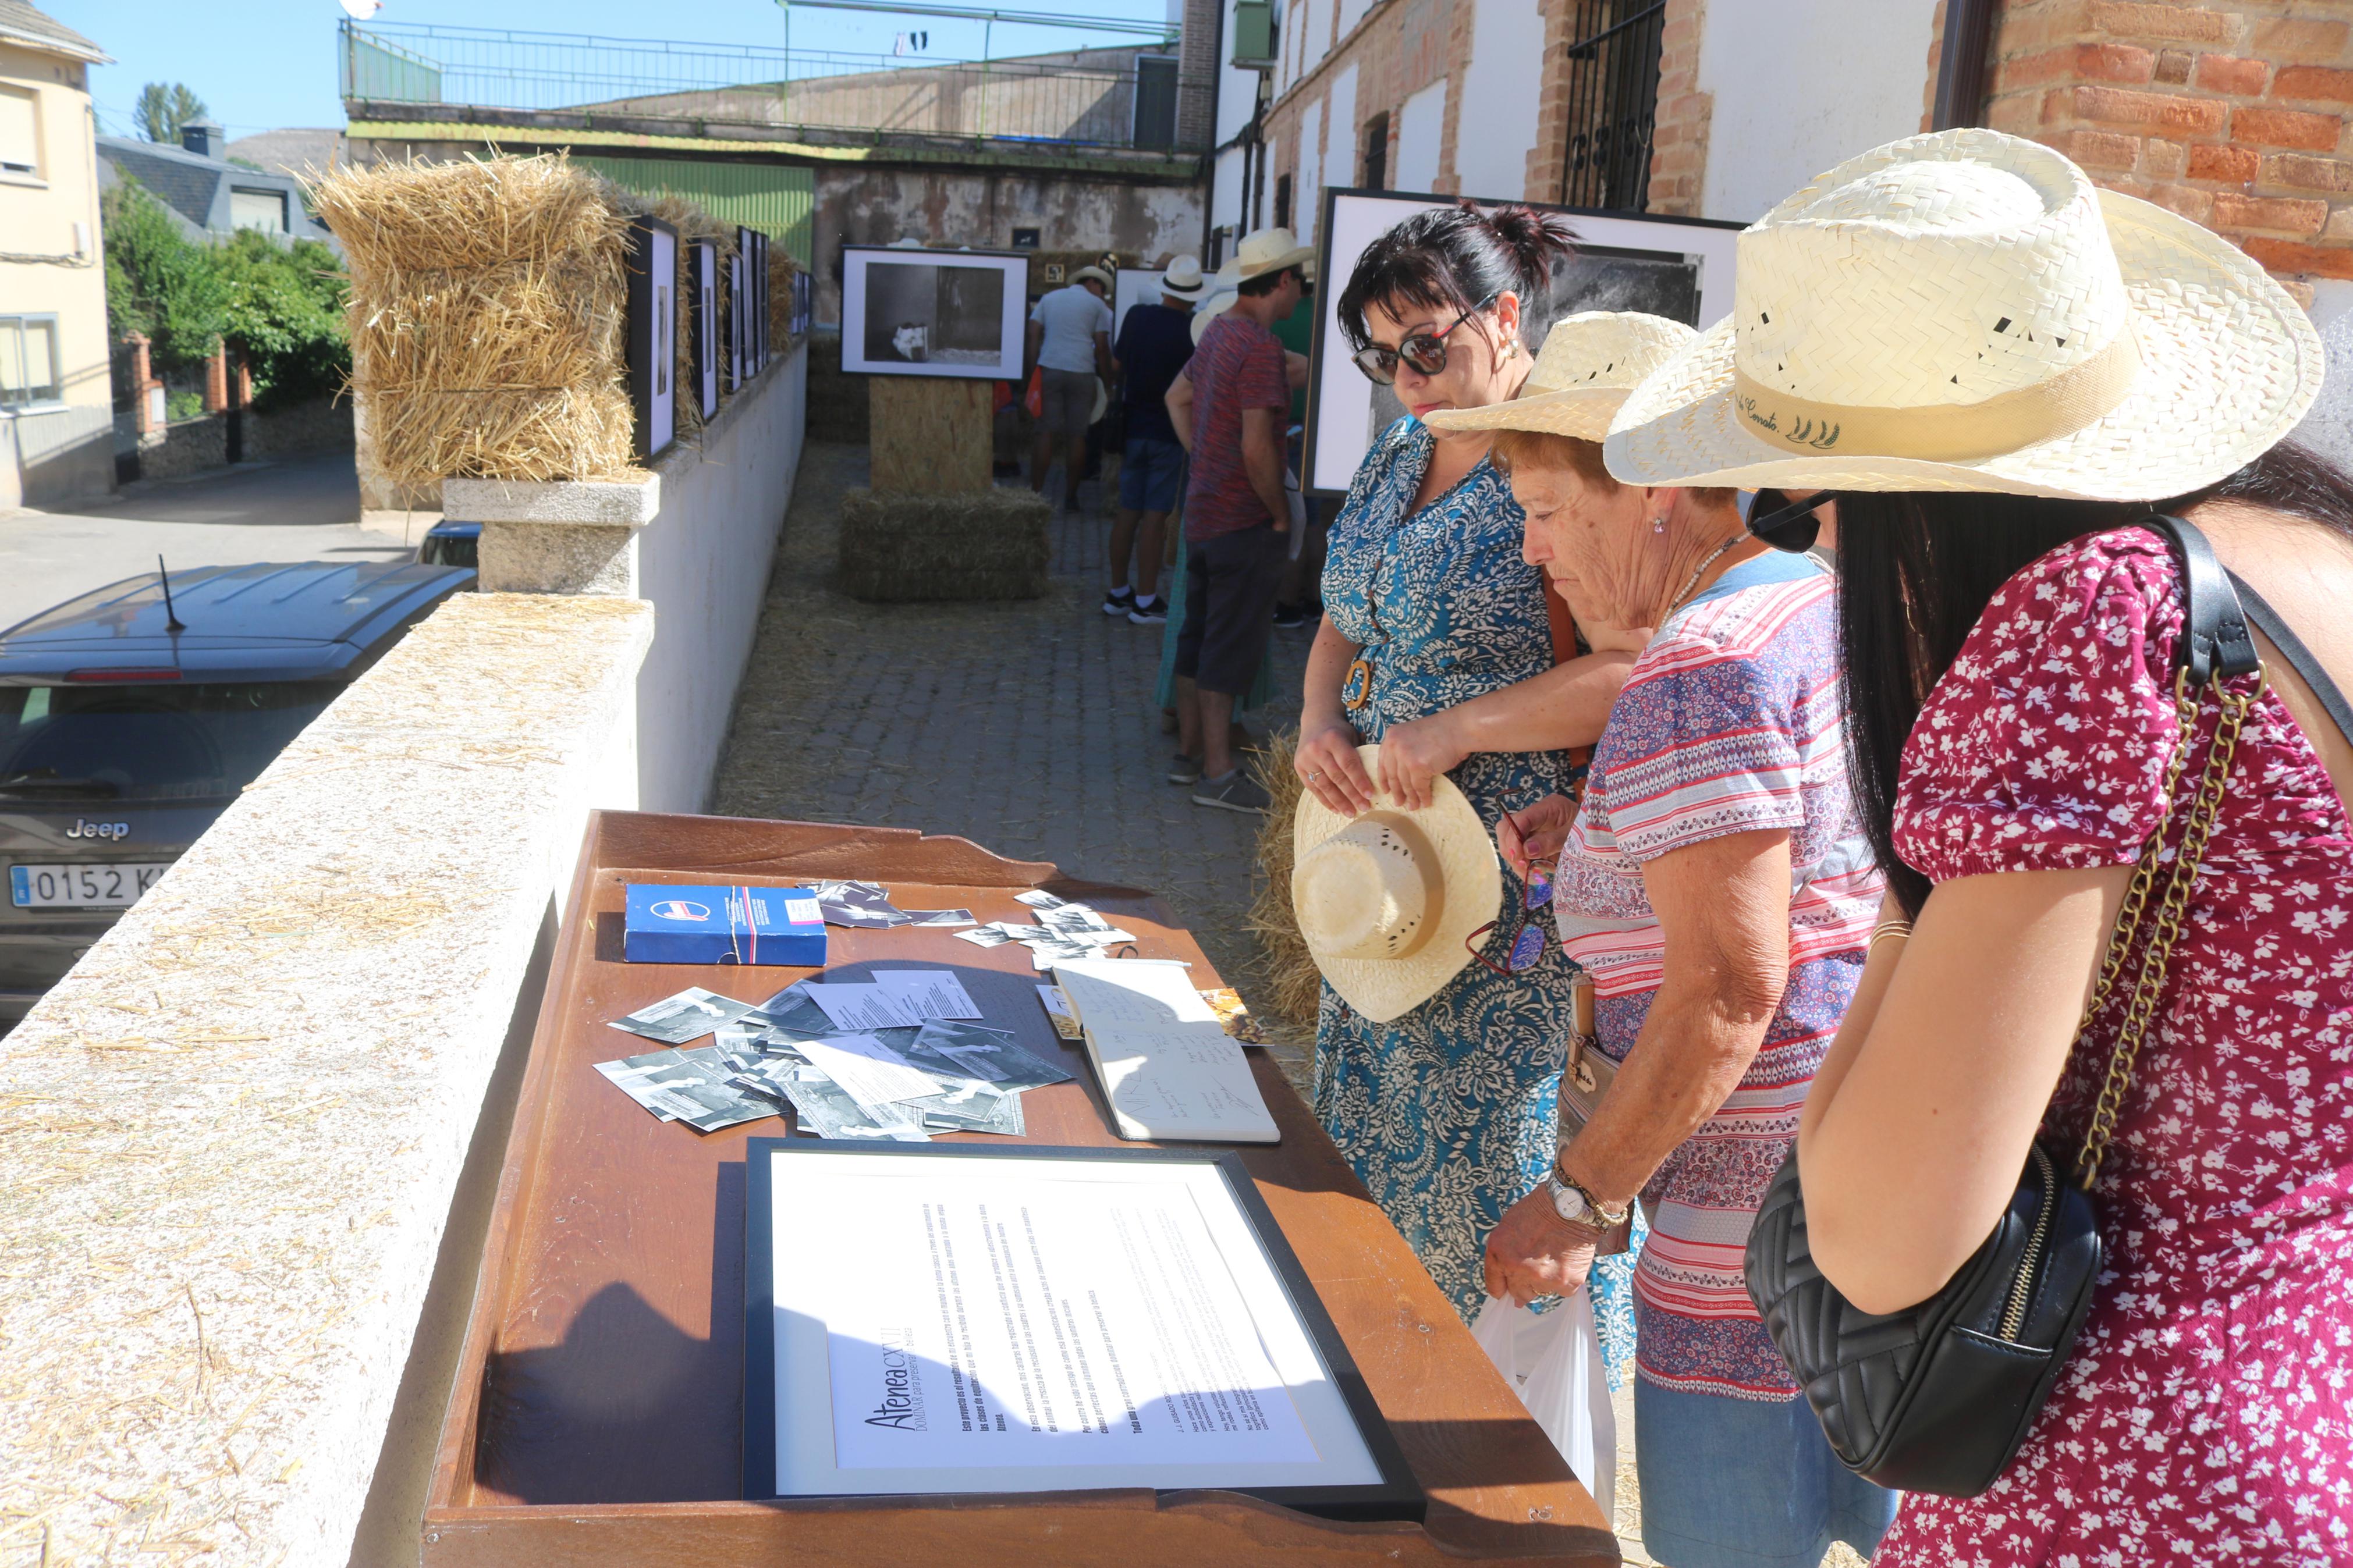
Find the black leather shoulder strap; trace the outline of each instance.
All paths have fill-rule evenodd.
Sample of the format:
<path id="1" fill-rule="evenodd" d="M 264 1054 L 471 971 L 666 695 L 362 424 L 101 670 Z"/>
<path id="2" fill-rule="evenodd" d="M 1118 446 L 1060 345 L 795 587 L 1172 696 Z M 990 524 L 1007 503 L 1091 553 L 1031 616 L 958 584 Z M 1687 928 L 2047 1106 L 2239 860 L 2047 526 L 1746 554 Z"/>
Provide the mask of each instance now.
<path id="1" fill-rule="evenodd" d="M 2353 709 L 2333 679 L 2274 608 L 2253 587 L 2233 573 L 2229 576 L 2248 616 L 2310 689 L 2349 742 L 2353 741 Z"/>
<path id="2" fill-rule="evenodd" d="M 2261 667 L 2260 657 L 2232 581 L 2200 531 L 2187 520 L 2168 515 L 2151 515 L 2143 523 L 2168 539 L 2183 574 L 2184 637 L 2178 662 L 2187 668 L 2190 688 L 2201 688 L 2212 679 L 2252 673 Z"/>

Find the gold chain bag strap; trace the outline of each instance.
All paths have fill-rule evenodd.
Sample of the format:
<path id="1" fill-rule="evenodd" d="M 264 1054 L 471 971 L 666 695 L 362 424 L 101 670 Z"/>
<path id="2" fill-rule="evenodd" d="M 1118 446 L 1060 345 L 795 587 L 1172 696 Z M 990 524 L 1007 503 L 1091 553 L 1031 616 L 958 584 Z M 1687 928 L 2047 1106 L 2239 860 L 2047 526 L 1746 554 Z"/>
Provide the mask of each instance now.
<path id="1" fill-rule="evenodd" d="M 2201 533 L 2181 519 L 2149 518 L 2143 524 L 2171 541 L 2183 578 L 2184 628 L 2174 686 L 2176 732 L 2165 773 L 2165 812 L 2140 851 L 2074 1043 L 2079 1047 L 2118 994 L 2128 997 L 2071 1181 L 2042 1141 L 2033 1144 L 2010 1203 L 1984 1243 L 1936 1294 L 1900 1313 L 1868 1315 L 1847 1302 L 1812 1264 L 1794 1152 L 1768 1187 L 1746 1249 L 1746 1286 L 1767 1329 L 1843 1464 L 1886 1488 L 1966 1497 L 1984 1492 L 2010 1464 L 2053 1385 L 2088 1310 L 2102 1262 L 2096 1215 L 2088 1192 L 2114 1136 L 2224 798 L 2238 738 L 2263 688 L 2262 667 L 2239 600 Z M 2214 737 L 2187 802 L 2179 795 L 2208 693 L 2219 708 Z M 2232 692 L 2224 682 L 2253 673 L 2246 691 Z"/>

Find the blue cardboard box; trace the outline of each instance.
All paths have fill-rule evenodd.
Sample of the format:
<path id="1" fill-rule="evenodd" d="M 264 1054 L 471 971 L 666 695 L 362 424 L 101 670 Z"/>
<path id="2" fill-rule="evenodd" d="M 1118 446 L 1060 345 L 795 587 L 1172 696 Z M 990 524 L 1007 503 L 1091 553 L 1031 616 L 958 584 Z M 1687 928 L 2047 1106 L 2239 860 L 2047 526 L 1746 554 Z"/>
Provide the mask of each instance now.
<path id="1" fill-rule="evenodd" d="M 818 900 L 811 890 L 797 887 L 629 885 L 626 889 L 624 954 L 628 962 L 824 966 L 827 962 L 827 936 Z"/>

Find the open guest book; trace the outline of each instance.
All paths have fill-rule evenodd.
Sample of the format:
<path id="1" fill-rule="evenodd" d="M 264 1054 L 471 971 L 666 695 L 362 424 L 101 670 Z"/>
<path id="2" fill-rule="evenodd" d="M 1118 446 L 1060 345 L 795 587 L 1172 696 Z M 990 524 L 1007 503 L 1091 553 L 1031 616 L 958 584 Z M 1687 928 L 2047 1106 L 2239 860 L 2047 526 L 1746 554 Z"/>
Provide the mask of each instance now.
<path id="1" fill-rule="evenodd" d="M 1278 1143 L 1281 1134 L 1258 1089 L 1241 1045 L 1227 1033 L 1214 1010 L 1193 986 L 1187 968 L 1180 963 L 1134 959 L 1094 959 L 1055 964 L 1054 974 L 1082 1029 L 1084 1046 L 1104 1091 L 1119 1137 L 1133 1140 Z"/>

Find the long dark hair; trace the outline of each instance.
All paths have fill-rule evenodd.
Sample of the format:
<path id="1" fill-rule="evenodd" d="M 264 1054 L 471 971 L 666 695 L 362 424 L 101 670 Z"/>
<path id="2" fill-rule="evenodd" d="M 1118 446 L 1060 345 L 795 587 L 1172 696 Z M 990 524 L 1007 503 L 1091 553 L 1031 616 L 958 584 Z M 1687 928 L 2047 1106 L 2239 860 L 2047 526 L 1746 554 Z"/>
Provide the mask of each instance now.
<path id="1" fill-rule="evenodd" d="M 2042 555 L 2084 535 L 2124 526 L 2154 512 L 2176 513 L 2205 500 L 2239 500 L 2323 526 L 2353 542 L 2353 479 L 2306 449 L 2283 443 L 2209 489 L 2156 503 L 2078 502 L 1990 494 L 1946 492 L 1840 493 L 1837 502 L 1841 658 L 1847 713 L 1847 763 L 1856 805 L 1871 846 L 1896 899 L 1916 914 L 1932 884 L 1895 853 L 1892 826 L 1903 749 L 1925 700 L 1995 595 L 2010 577 Z"/>
<path id="2" fill-rule="evenodd" d="M 1508 290 L 1519 296 L 1522 312 L 1522 340 L 1539 347 L 1548 321 L 1550 284 L 1555 267 L 1575 253 L 1576 233 L 1565 217 L 1514 205 L 1498 207 L 1491 214 L 1468 202 L 1419 213 L 1384 232 L 1362 253 L 1337 303 L 1338 321 L 1353 349 L 1361 350 L 1370 343 L 1366 311 L 1376 303 L 1420 306 L 1450 316 L 1466 312 L 1491 297 Z"/>

